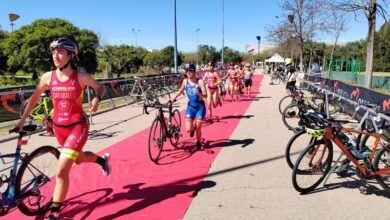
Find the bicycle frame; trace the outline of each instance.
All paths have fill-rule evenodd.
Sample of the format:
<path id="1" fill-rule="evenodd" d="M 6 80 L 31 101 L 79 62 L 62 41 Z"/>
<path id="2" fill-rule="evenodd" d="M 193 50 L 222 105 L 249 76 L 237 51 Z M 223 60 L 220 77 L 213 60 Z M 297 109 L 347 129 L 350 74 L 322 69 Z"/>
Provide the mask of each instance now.
<path id="1" fill-rule="evenodd" d="M 371 171 L 367 172 L 367 169 L 362 165 L 358 162 L 358 161 L 351 153 L 348 149 L 337 136 L 334 135 L 334 128 L 330 127 L 328 127 L 323 137 L 324 140 L 333 141 L 347 157 L 350 161 L 352 161 L 362 174 L 369 176 L 372 176 L 384 174 L 390 174 L 390 168 L 386 169 L 387 170 L 382 169 L 378 171 Z M 372 161 L 375 155 L 376 150 L 379 144 L 380 144 L 380 140 L 381 134 L 375 133 L 371 133 L 351 128 L 342 128 L 340 132 L 348 132 L 358 134 L 362 134 L 371 136 L 375 137 L 375 142 L 373 147 L 371 150 L 370 156 L 368 157 L 369 161 Z M 324 183 L 325 184 L 326 180 Z"/>
<path id="2" fill-rule="evenodd" d="M 27 191 L 21 190 L 21 195 L 15 195 L 15 189 L 17 182 L 18 165 L 23 162 L 29 159 L 25 156 L 28 154 L 22 155 L 21 150 L 21 145 L 27 145 L 28 141 L 22 139 L 25 133 L 21 132 L 19 135 L 16 149 L 15 153 L 0 155 L 0 159 L 3 160 L 3 158 L 14 158 L 13 165 L 10 167 L 3 170 L 3 171 L 11 168 L 10 175 L 9 177 L 6 177 L 5 182 L 1 176 L 1 184 L 9 183 L 8 187 L 4 193 L 2 193 L 1 204 L 2 206 L 6 205 L 8 209 L 10 209 L 17 205 L 19 201 L 23 199 L 26 196 L 31 194 L 31 192 L 34 192 L 49 181 L 51 181 L 49 177 L 45 175 L 41 182 L 32 188 Z M 36 183 L 36 177 L 34 176 L 28 181 L 26 183 L 25 189 L 29 187 L 31 184 Z M 40 171 L 34 165 L 30 164 L 31 168 L 37 171 L 41 174 L 44 174 Z"/>

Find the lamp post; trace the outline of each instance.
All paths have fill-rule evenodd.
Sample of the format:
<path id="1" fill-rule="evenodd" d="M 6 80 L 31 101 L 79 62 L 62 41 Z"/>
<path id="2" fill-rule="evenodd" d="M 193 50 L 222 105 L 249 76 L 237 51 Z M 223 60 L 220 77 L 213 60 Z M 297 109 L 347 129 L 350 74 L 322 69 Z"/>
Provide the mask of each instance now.
<path id="1" fill-rule="evenodd" d="M 13 33 L 13 26 L 16 25 L 12 22 L 16 20 L 20 17 L 20 16 L 16 14 L 10 13 L 9 14 L 9 19 L 11 23 L 10 23 L 12 31 Z"/>
<path id="2" fill-rule="evenodd" d="M 258 50 L 257 54 L 260 54 L 260 46 L 261 36 L 256 36 L 256 38 L 258 42 Z"/>
<path id="3" fill-rule="evenodd" d="M 198 40 L 200 28 L 198 28 L 194 31 L 197 33 L 197 41 L 196 39 L 197 47 L 196 62 L 196 67 L 198 67 L 199 63 L 199 47 Z"/>
<path id="4" fill-rule="evenodd" d="M 179 74 L 178 70 L 178 66 L 177 51 L 177 31 L 176 14 L 176 0 L 173 1 L 174 11 L 174 61 L 175 73 L 178 74 Z"/>
<path id="5" fill-rule="evenodd" d="M 135 35 L 135 47 L 137 47 L 137 38 L 138 34 L 141 30 L 140 29 L 136 30 L 137 29 L 132 28 L 132 30 Z"/>

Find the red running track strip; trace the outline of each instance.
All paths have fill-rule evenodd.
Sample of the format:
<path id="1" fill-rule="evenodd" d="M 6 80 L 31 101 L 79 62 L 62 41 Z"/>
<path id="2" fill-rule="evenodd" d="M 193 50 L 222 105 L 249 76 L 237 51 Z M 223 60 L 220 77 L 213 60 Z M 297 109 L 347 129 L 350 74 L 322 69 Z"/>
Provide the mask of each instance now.
<path id="1" fill-rule="evenodd" d="M 232 142 L 229 138 L 242 118 L 245 118 L 245 113 L 254 98 L 243 98 L 238 102 L 224 101 L 222 108 L 214 109 L 214 116 L 219 118 L 212 123 L 206 122 L 202 128 L 204 140 L 204 149 L 200 151 L 194 150 L 195 140 L 185 133 L 180 140 L 183 149 L 175 150 L 167 141 L 158 166 L 149 160 L 147 149 L 148 128 L 109 147 L 99 153 L 109 152 L 112 157 L 111 161 L 113 172 L 109 177 L 104 177 L 100 168 L 95 164 L 84 164 L 73 168 L 71 172 L 71 186 L 61 214 L 61 219 L 99 219 L 103 220 L 120 219 L 182 219 L 193 198 L 200 188 L 213 187 L 209 184 L 201 184 L 207 174 L 212 163 L 220 151 L 225 146 L 232 146 Z M 252 97 L 258 96 L 258 92 L 264 75 L 255 75 Z M 6 219 L 32 219 L 16 210 L 6 215 Z M 246 147 L 241 145 L 233 145 L 235 147 Z"/>

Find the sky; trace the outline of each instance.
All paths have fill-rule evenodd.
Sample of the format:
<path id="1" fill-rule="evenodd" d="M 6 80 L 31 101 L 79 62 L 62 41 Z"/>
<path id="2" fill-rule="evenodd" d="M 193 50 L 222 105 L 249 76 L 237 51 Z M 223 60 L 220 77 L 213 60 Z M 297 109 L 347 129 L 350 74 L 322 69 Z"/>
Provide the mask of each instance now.
<path id="1" fill-rule="evenodd" d="M 170 45 L 174 45 L 174 0 L 67 0 L 63 1 L 41 0 L 0 0 L 0 29 L 11 32 L 11 26 L 7 14 L 12 13 L 20 15 L 19 19 L 15 21 L 14 31 L 22 26 L 31 24 L 35 19 L 63 18 L 69 21 L 78 28 L 92 30 L 100 36 L 101 44 L 107 44 L 116 45 L 125 44 L 155 49 L 160 49 Z M 266 28 L 279 22 L 282 18 L 283 12 L 279 5 L 282 0 L 176 0 L 177 42 L 177 50 L 187 52 L 196 51 L 197 44 L 206 44 L 214 46 L 219 50 L 222 46 L 222 41 L 227 46 L 241 52 L 245 52 L 245 44 L 257 45 L 256 36 L 261 36 L 261 44 L 268 44 Z M 348 30 L 341 35 L 339 42 L 346 42 L 364 39 L 367 34 L 367 21 L 361 17 L 357 22 L 351 17 L 348 23 Z M 332 42 L 331 38 L 324 35 L 319 37 L 318 41 Z M 377 30 L 385 22 L 379 17 L 377 24 Z M 224 22 L 224 35 L 221 30 Z M 221 8 L 224 1 L 224 10 Z M 199 28 L 199 32 L 194 31 Z"/>

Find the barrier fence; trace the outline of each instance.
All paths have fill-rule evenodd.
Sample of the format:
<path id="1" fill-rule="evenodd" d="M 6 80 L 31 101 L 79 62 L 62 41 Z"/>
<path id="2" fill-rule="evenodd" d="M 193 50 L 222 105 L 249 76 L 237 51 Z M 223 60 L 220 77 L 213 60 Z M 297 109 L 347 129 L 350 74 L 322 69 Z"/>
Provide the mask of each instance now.
<path id="1" fill-rule="evenodd" d="M 168 86 L 169 83 L 176 82 L 180 75 L 176 74 L 171 75 L 165 75 L 150 77 L 135 77 L 118 79 L 106 80 L 98 80 L 106 89 L 106 95 L 102 98 L 102 102 L 107 103 L 111 106 L 111 110 L 121 106 L 129 104 L 126 98 L 128 95 L 133 85 L 136 80 L 146 80 L 149 82 L 158 82 L 163 83 L 164 86 Z M 35 90 L 35 86 L 24 86 L 20 87 L 4 88 L 0 90 L 0 123 L 8 121 L 15 120 L 20 118 L 20 110 L 23 103 L 32 95 Z M 86 87 L 84 91 L 83 98 L 83 103 L 88 103 L 95 95 L 95 91 L 91 88 Z M 119 105 L 115 104 L 114 99 L 118 98 L 123 98 L 123 104 Z M 176 81 L 172 80 L 172 78 L 177 80 Z"/>

